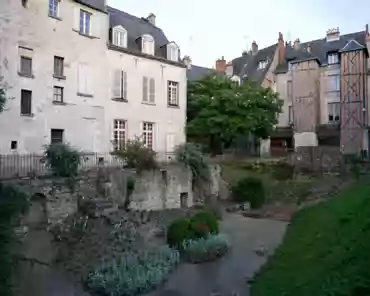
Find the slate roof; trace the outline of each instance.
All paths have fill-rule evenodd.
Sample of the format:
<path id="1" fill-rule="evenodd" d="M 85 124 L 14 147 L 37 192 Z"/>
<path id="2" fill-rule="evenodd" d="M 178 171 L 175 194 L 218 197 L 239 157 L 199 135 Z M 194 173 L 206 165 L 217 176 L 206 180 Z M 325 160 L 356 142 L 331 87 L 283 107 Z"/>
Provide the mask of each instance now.
<path id="1" fill-rule="evenodd" d="M 129 50 L 136 51 L 140 52 L 140 43 L 138 39 L 145 34 L 150 34 L 154 38 L 155 42 L 155 56 L 166 58 L 166 50 L 162 47 L 170 42 L 169 41 L 163 31 L 159 28 L 151 24 L 145 19 L 134 16 L 127 13 L 111 7 L 107 7 L 109 15 L 109 21 L 110 29 L 116 26 L 120 25 L 127 30 L 128 37 L 127 40 L 127 47 Z"/>
<path id="2" fill-rule="evenodd" d="M 87 6 L 91 8 L 96 9 L 101 11 L 106 12 L 105 1 L 103 0 L 74 0 L 79 3 Z"/>
<path id="3" fill-rule="evenodd" d="M 261 84 L 265 76 L 270 67 L 274 57 L 275 52 L 277 48 L 277 43 L 268 47 L 262 49 L 257 52 L 257 54 L 253 55 L 249 53 L 246 53 L 241 56 L 232 60 L 233 70 L 233 75 L 238 75 L 243 81 L 247 80 L 254 81 Z M 267 66 L 263 69 L 258 69 L 259 61 L 268 61 Z"/>
<path id="4" fill-rule="evenodd" d="M 197 81 L 206 76 L 216 72 L 215 69 L 212 69 L 204 67 L 194 65 L 193 64 L 189 70 L 188 68 L 187 74 L 188 80 L 193 81 Z"/>
<path id="5" fill-rule="evenodd" d="M 361 49 L 366 49 L 366 44 L 365 39 L 366 35 L 366 31 L 361 31 L 357 32 L 343 35 L 340 36 L 339 40 L 327 42 L 326 38 L 311 41 L 300 44 L 300 50 L 296 50 L 292 47 L 286 44 L 286 54 L 284 63 L 278 66 L 275 70 L 276 74 L 280 73 L 284 73 L 288 71 L 288 62 L 307 60 L 309 58 L 318 60 L 320 64 L 327 65 L 328 61 L 328 53 L 337 52 L 341 52 L 342 48 L 346 51 Z M 309 45 L 310 47 L 310 53 L 306 52 Z"/>

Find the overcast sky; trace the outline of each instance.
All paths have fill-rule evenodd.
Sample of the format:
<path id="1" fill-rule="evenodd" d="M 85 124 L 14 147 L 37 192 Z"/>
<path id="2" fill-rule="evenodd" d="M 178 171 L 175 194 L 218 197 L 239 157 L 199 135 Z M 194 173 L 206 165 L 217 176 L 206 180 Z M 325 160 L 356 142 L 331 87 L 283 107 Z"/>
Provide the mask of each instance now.
<path id="1" fill-rule="evenodd" d="M 283 33 L 284 39 L 293 41 L 298 37 L 302 42 L 325 37 L 326 29 L 339 27 L 341 34 L 364 30 L 366 23 L 370 23 L 370 5 L 367 0 L 310 0 L 306 1 L 298 0 L 211 0 L 113 0 L 107 0 L 109 5 L 139 17 L 145 17 L 152 11 L 157 17 L 157 26 L 163 30 L 170 41 L 175 41 L 180 47 L 182 56 L 186 54 L 191 56 L 194 64 L 213 68 L 216 59 L 223 57 L 228 61 L 240 55 L 243 50 L 250 49 L 252 41 L 255 40 L 260 48 L 276 43 L 279 31 Z"/>

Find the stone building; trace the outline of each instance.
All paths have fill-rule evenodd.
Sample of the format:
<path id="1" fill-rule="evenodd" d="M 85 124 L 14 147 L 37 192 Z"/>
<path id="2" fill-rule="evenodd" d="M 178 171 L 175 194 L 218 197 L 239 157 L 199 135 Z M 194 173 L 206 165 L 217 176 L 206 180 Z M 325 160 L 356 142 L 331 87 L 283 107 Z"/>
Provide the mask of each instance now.
<path id="1" fill-rule="evenodd" d="M 23 153 L 37 153 L 42 151 L 43 145 L 59 141 L 67 142 L 83 151 L 90 152 L 109 152 L 122 142 L 136 135 L 142 135 L 147 146 L 160 153 L 173 151 L 175 146 L 185 141 L 187 70 L 181 59 L 178 45 L 168 39 L 161 29 L 156 26 L 156 16 L 152 14 L 145 18 L 136 17 L 114 8 L 106 6 L 105 0 L 5 0 L 1 2 L 0 19 L 0 76 L 4 76 L 2 83 L 8 84 L 7 94 L 10 99 L 0 117 L 0 153 L 5 154 L 16 152 Z"/>
<path id="2" fill-rule="evenodd" d="M 368 103 L 368 70 L 370 65 L 368 52 L 370 44 L 370 37 L 367 25 L 365 30 L 350 34 L 340 35 L 339 28 L 328 30 L 324 38 L 302 43 L 297 38 L 294 43 L 284 41 L 283 35 L 279 33 L 278 42 L 260 50 L 255 40 L 252 44 L 251 50 L 234 59 L 224 67 L 226 75 L 235 79 L 240 79 L 241 83 L 252 80 L 266 87 L 270 87 L 279 93 L 284 102 L 283 111 L 280 115 L 276 129 L 269 140 L 262 140 L 260 147 L 261 155 L 267 155 L 285 148 L 293 148 L 324 145 L 336 146 L 346 153 L 362 153 L 367 154 L 369 149 L 369 141 L 368 124 L 369 120 Z"/>

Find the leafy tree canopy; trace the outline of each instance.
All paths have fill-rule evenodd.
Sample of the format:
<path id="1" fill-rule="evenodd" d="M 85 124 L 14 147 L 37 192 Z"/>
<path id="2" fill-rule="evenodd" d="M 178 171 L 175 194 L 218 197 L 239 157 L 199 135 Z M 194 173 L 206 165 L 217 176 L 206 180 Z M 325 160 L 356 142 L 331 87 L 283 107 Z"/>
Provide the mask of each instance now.
<path id="1" fill-rule="evenodd" d="M 252 82 L 240 85 L 224 77 L 216 75 L 210 75 L 197 82 L 189 82 L 188 89 L 188 113 L 187 132 L 190 137 L 206 139 L 213 141 L 217 139 L 222 142 L 229 142 L 238 137 L 250 133 L 262 138 L 267 138 L 271 133 L 275 124 L 278 122 L 278 116 L 281 111 L 283 102 L 279 99 L 278 94 L 274 92 L 269 88 L 264 88 Z"/>

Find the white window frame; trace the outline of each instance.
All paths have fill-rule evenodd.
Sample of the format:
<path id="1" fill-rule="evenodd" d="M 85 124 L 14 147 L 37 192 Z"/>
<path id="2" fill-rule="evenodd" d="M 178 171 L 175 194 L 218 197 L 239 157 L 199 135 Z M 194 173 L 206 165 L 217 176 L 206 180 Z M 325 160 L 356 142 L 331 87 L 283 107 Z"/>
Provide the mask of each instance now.
<path id="1" fill-rule="evenodd" d="M 289 124 L 293 124 L 294 120 L 293 115 L 293 108 L 292 104 L 289 104 L 288 107 L 288 116 Z"/>
<path id="2" fill-rule="evenodd" d="M 150 35 L 146 34 L 147 35 L 143 35 L 141 39 L 142 39 L 142 52 L 147 54 L 154 55 L 155 53 L 155 42 L 154 38 Z"/>
<path id="3" fill-rule="evenodd" d="M 265 69 L 267 67 L 268 61 L 266 60 L 262 60 L 264 61 L 259 61 L 258 68 L 259 69 Z"/>
<path id="4" fill-rule="evenodd" d="M 127 48 L 127 30 L 125 29 L 121 26 L 117 26 L 113 28 L 112 33 L 112 43 L 116 46 L 120 47 Z"/>
<path id="5" fill-rule="evenodd" d="M 168 102 L 168 106 L 174 107 L 178 107 L 179 105 L 179 83 L 174 81 L 168 81 Z"/>
<path id="6" fill-rule="evenodd" d="M 329 75 L 327 76 L 329 80 L 328 83 L 329 87 L 328 92 L 340 92 L 340 75 L 338 74 L 334 74 L 336 75 Z M 334 88 L 330 87 L 334 85 L 335 86 Z M 332 81 L 330 80 L 334 80 L 334 82 Z"/>
<path id="7" fill-rule="evenodd" d="M 112 141 L 113 143 L 113 147 L 115 151 L 122 149 L 125 144 L 126 144 L 127 134 L 127 121 L 123 119 L 114 119 L 113 122 L 113 137 Z"/>
<path id="8" fill-rule="evenodd" d="M 294 69 L 294 65 L 292 61 L 289 61 L 288 64 L 288 69 L 289 71 L 293 71 Z"/>
<path id="9" fill-rule="evenodd" d="M 127 72 L 124 71 L 120 69 L 118 69 L 113 72 L 113 81 L 112 98 L 117 100 L 127 100 Z"/>
<path id="10" fill-rule="evenodd" d="M 173 61 L 178 62 L 179 58 L 179 49 L 176 44 L 172 44 L 174 43 L 167 45 L 167 56 L 168 60 L 169 60 Z"/>
<path id="11" fill-rule="evenodd" d="M 144 146 L 152 150 L 153 150 L 154 144 L 154 128 L 155 124 L 151 122 L 143 122 L 142 125 L 142 132 L 143 142 Z M 149 140 L 149 136 L 151 136 L 151 141 L 150 146 L 148 143 L 150 142 Z"/>
<path id="12" fill-rule="evenodd" d="M 143 76 L 143 93 L 142 102 L 144 103 L 155 104 L 155 80 L 156 79 L 145 76 Z"/>
<path id="13" fill-rule="evenodd" d="M 331 124 L 339 123 L 340 121 L 340 102 L 329 102 L 327 103 L 328 113 L 328 123 L 333 123 Z M 332 119 L 329 118 L 332 117 Z"/>
<path id="14" fill-rule="evenodd" d="M 339 63 L 339 54 L 337 53 L 329 53 L 328 56 L 328 65 L 340 64 Z"/>
<path id="15" fill-rule="evenodd" d="M 59 5 L 60 0 L 49 0 L 49 16 L 54 18 L 58 18 L 59 16 Z"/>
<path id="16" fill-rule="evenodd" d="M 92 14 L 86 11 L 81 9 L 80 11 L 79 28 L 79 32 L 82 34 L 89 36 L 91 35 L 91 24 Z M 87 19 L 88 21 L 88 26 L 87 23 Z"/>
<path id="17" fill-rule="evenodd" d="M 60 86 L 54 86 L 53 89 L 53 102 L 62 103 L 64 102 L 64 88 Z"/>

